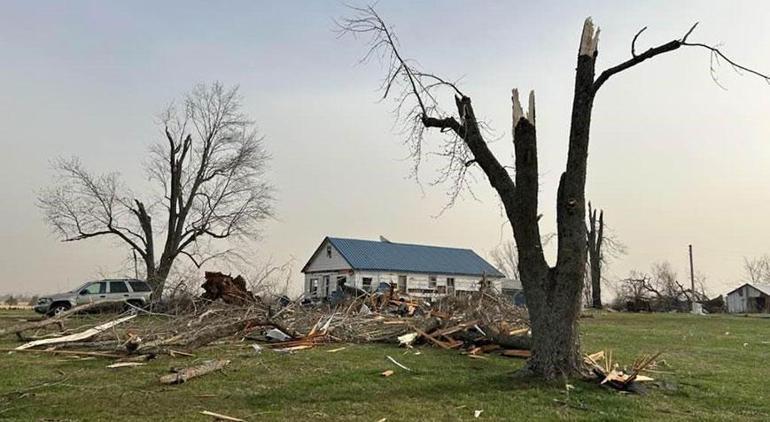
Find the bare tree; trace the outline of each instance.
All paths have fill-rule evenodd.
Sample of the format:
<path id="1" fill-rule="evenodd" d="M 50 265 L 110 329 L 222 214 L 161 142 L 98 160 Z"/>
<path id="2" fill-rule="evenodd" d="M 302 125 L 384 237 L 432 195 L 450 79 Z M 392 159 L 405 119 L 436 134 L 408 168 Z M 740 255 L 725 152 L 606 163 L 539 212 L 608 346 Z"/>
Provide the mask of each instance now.
<path id="1" fill-rule="evenodd" d="M 518 255 L 516 245 L 514 241 L 505 241 L 497 246 L 495 249 L 490 252 L 490 256 L 497 269 L 498 269 L 510 279 L 520 282 L 521 280 L 518 269 Z M 547 246 L 556 235 L 553 233 L 544 234 L 542 241 L 543 246 Z"/>
<path id="2" fill-rule="evenodd" d="M 585 303 L 588 305 L 598 309 L 602 309 L 601 288 L 602 284 L 605 280 L 602 271 L 611 258 L 615 258 L 626 253 L 626 247 L 611 232 L 607 230 L 604 221 L 603 210 L 592 209 L 592 206 L 589 200 L 588 207 L 587 246 L 588 254 L 587 267 L 584 286 Z"/>
<path id="3" fill-rule="evenodd" d="M 462 92 L 456 84 L 434 74 L 421 71 L 416 63 L 403 55 L 394 32 L 371 7 L 353 8 L 353 16 L 339 22 L 341 33 L 369 37 L 370 48 L 364 59 L 379 57 L 386 66 L 386 75 L 382 83 L 383 97 L 396 95 L 396 117 L 406 125 L 407 142 L 417 167 L 422 157 L 424 134 L 427 129 L 437 129 L 446 136 L 438 151 L 447 161 L 438 181 L 451 181 L 453 188 L 450 205 L 466 185 L 466 176 L 470 169 L 480 168 L 499 197 L 512 226 L 518 254 L 518 268 L 527 300 L 531 321 L 533 348 L 526 370 L 546 378 L 584 373 L 579 344 L 578 320 L 586 261 L 585 188 L 590 125 L 593 103 L 598 91 L 610 78 L 651 58 L 687 46 L 707 49 L 713 56 L 724 59 L 733 66 L 770 81 L 767 76 L 738 65 L 715 48 L 703 44 L 687 42 L 694 26 L 682 37 L 637 54 L 634 47 L 639 34 L 632 41 L 631 58 L 594 76 L 599 34 L 590 19 L 585 20 L 578 53 L 566 168 L 561 176 L 557 191 L 557 226 L 558 240 L 556 264 L 551 268 L 544 257 L 539 227 L 538 198 L 538 163 L 534 93 L 530 93 L 528 112 L 524 114 L 517 90 L 512 91 L 513 139 L 516 171 L 514 177 L 489 148 L 484 136 L 483 125 L 477 119 L 470 97 Z M 454 96 L 455 116 L 440 106 L 439 95 L 447 91 Z"/>
<path id="4" fill-rule="evenodd" d="M 593 209 L 589 201 L 588 205 L 589 225 L 587 230 L 588 252 L 589 261 L 592 299 L 591 305 L 597 309 L 602 309 L 601 290 L 601 273 L 603 257 L 602 247 L 604 238 L 604 223 L 603 210 L 599 211 L 598 221 L 597 218 L 597 210 Z"/>
<path id="5" fill-rule="evenodd" d="M 766 255 L 753 258 L 744 257 L 744 277 L 748 283 L 770 283 L 770 256 Z"/>
<path id="6" fill-rule="evenodd" d="M 704 287 L 705 278 L 702 274 L 698 274 L 695 283 L 696 287 L 694 291 L 678 281 L 677 274 L 669 262 L 654 263 L 649 274 L 632 271 L 629 277 L 621 281 L 618 290 L 618 300 L 625 303 L 621 305 L 633 311 L 643 310 L 668 311 L 674 310 L 683 311 L 689 311 L 691 303 L 708 301 Z"/>
<path id="7" fill-rule="evenodd" d="M 269 157 L 252 121 L 242 111 L 241 98 L 236 87 L 227 89 L 219 82 L 210 86 L 198 85 L 186 96 L 181 107 L 170 106 L 161 116 L 164 140 L 152 147 L 146 169 L 150 180 L 157 184 L 162 195 L 158 198 L 149 197 L 144 200 L 126 188 L 116 172 L 98 176 L 86 170 L 77 158 L 56 160 L 54 167 L 57 173 L 55 184 L 39 194 L 39 204 L 52 228 L 65 241 L 76 241 L 98 237 L 113 237 L 136 252 L 144 260 L 147 280 L 152 285 L 155 299 L 162 294 L 167 277 L 177 257 L 183 254 L 199 267 L 213 256 L 219 256 L 227 250 L 211 253 L 202 252 L 201 241 L 210 240 L 252 238 L 258 234 L 259 224 L 272 215 L 272 185 L 266 181 L 265 170 Z M 156 243 L 162 242 L 162 248 L 156 248 Z"/>

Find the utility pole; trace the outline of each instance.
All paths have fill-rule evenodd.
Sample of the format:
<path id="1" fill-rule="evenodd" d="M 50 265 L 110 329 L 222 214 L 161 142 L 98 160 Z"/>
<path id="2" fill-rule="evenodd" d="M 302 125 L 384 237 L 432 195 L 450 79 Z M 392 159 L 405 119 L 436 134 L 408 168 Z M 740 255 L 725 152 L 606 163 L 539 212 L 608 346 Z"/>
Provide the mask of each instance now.
<path id="1" fill-rule="evenodd" d="M 694 273 L 693 258 L 692 250 L 692 246 L 690 243 L 689 248 L 689 258 L 690 268 L 691 290 L 691 308 L 694 309 L 695 299 Z"/>

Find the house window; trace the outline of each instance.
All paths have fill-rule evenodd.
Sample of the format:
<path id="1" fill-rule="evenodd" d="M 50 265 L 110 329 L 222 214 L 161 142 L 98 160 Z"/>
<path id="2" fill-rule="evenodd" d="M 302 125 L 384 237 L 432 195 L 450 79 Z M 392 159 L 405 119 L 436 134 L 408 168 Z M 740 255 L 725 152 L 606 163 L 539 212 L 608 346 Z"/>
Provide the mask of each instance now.
<path id="1" fill-rule="evenodd" d="M 327 245 L 326 250 L 327 258 L 331 259 L 332 257 L 332 249 L 331 245 Z"/>
<path id="2" fill-rule="evenodd" d="M 437 284 L 437 280 L 436 276 L 430 276 L 429 279 L 429 288 L 432 289 L 436 289 Z"/>
<path id="3" fill-rule="evenodd" d="M 371 291 L 372 282 L 372 278 L 370 277 L 366 277 L 362 278 L 362 289 L 366 291 Z"/>
<path id="4" fill-rule="evenodd" d="M 398 278 L 398 283 L 397 288 L 398 286 L 398 291 L 402 292 L 406 292 L 407 290 L 407 276 L 405 275 L 399 275 Z"/>
<path id="5" fill-rule="evenodd" d="M 314 278 L 310 280 L 310 294 L 315 296 L 318 292 L 318 284 L 319 280 L 316 278 Z"/>
<path id="6" fill-rule="evenodd" d="M 336 290 L 342 290 L 343 286 L 346 284 L 347 278 L 346 276 L 337 276 L 336 283 Z"/>
<path id="7" fill-rule="evenodd" d="M 452 294 L 454 293 L 455 289 L 455 279 L 453 278 L 447 278 L 447 293 Z"/>

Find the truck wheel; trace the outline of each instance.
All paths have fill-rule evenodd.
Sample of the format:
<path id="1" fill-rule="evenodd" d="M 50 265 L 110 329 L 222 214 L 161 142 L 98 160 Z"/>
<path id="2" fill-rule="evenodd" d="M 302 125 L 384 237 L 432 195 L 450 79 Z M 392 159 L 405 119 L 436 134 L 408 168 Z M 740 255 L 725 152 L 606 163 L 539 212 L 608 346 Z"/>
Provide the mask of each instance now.
<path id="1" fill-rule="evenodd" d="M 70 305 L 63 303 L 56 303 L 51 306 L 47 315 L 52 317 L 57 315 L 70 309 Z"/>

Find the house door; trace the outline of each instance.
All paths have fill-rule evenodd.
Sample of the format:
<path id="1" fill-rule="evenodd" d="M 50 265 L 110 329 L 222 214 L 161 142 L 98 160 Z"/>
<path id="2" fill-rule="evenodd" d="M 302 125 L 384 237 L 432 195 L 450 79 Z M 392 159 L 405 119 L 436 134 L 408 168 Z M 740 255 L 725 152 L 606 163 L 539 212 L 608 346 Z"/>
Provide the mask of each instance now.
<path id="1" fill-rule="evenodd" d="M 346 276 L 337 276 L 336 283 L 336 290 L 339 291 L 343 290 L 343 286 L 346 284 L 347 278 Z"/>
<path id="2" fill-rule="evenodd" d="M 397 287 L 399 292 L 404 293 L 406 293 L 407 287 L 407 276 L 405 275 L 399 275 L 398 278 L 398 283 Z"/>
<path id="3" fill-rule="evenodd" d="M 323 279 L 324 297 L 328 297 L 330 292 L 330 276 L 326 275 L 322 277 L 324 278 Z"/>

